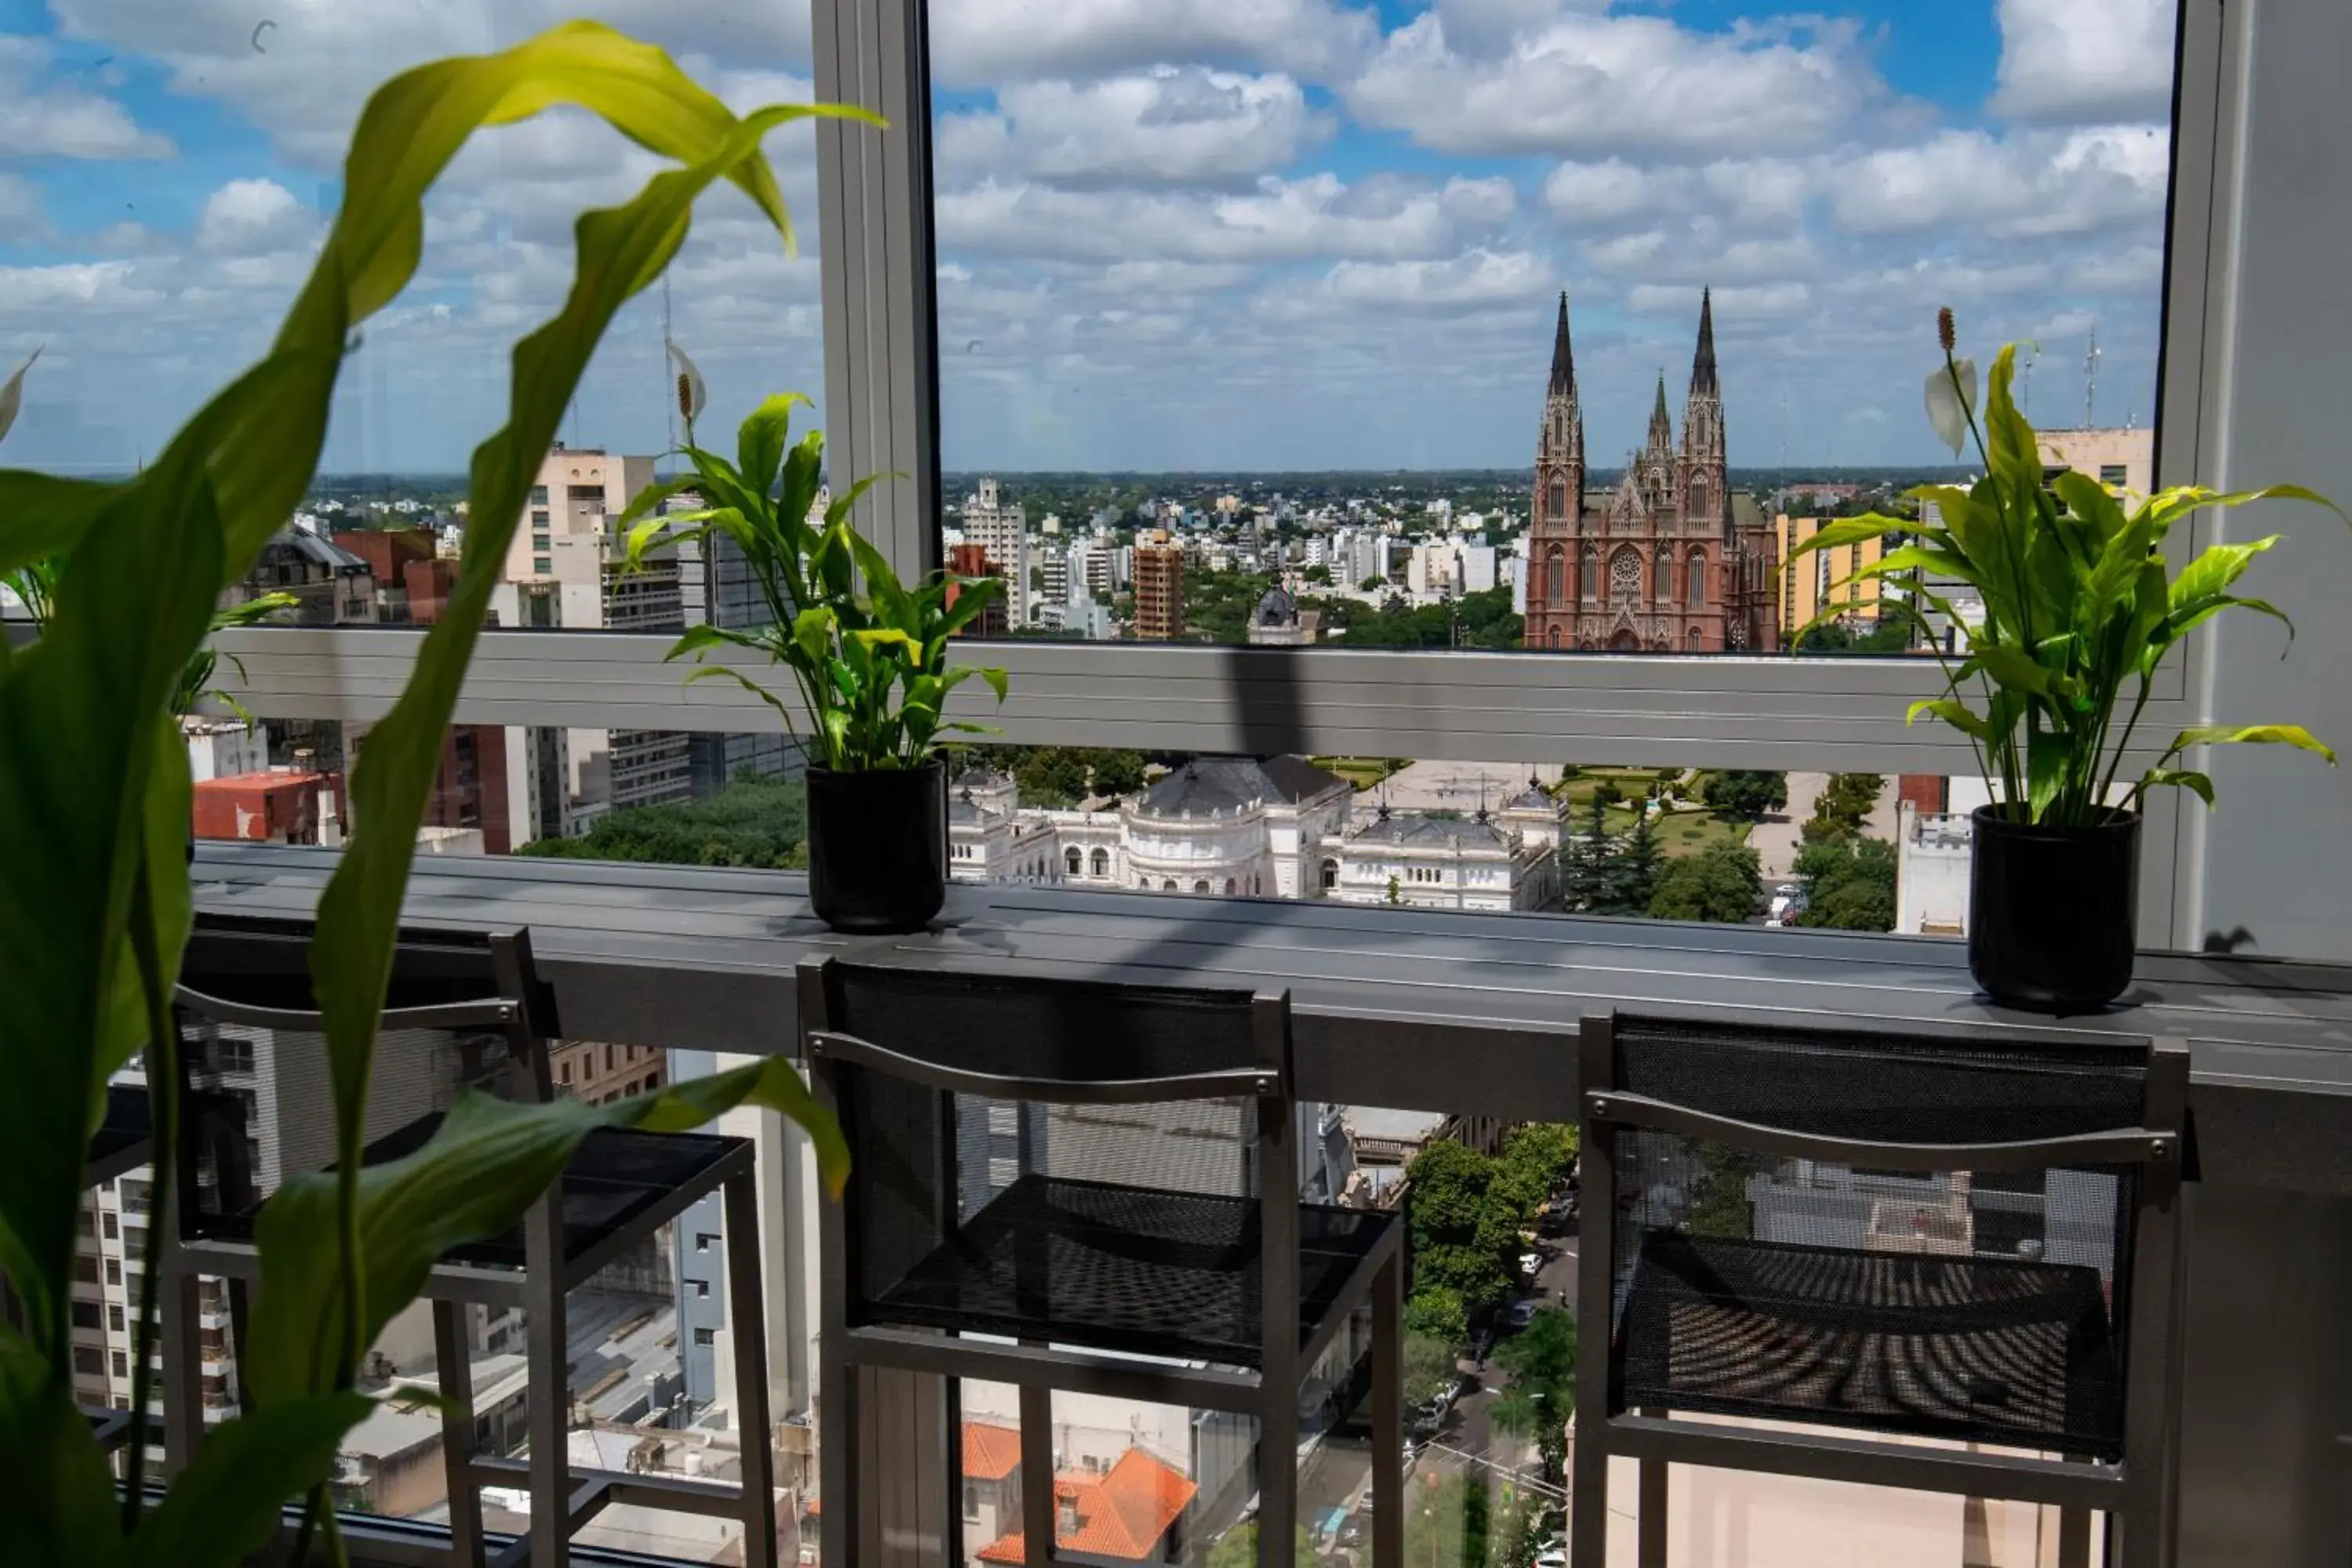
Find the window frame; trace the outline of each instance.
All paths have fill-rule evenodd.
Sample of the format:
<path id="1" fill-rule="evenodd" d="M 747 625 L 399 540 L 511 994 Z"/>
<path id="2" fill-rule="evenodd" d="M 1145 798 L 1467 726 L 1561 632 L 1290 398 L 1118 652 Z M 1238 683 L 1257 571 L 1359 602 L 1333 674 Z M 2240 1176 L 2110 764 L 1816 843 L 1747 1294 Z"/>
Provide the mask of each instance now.
<path id="1" fill-rule="evenodd" d="M 1969 747 L 1955 733 L 1903 721 L 1911 702 L 1941 692 L 1936 664 L 1924 657 L 1862 659 L 1667 653 L 1399 651 L 1011 641 L 986 645 L 987 660 L 1008 669 L 1013 695 L 1000 710 L 967 686 L 963 715 L 992 722 L 1005 742 L 1221 752 L 1394 754 L 1541 763 L 1612 754 L 1645 763 L 1971 773 Z M 904 575 L 940 564 L 940 468 L 928 22 L 925 0 L 811 0 L 816 96 L 878 111 L 889 132 L 827 119 L 815 126 L 827 450 L 845 473 L 899 472 L 906 479 L 867 491 L 855 513 L 863 531 Z M 2222 396 L 2204 384 L 2208 358 L 2226 346 L 2232 278 L 2227 226 L 2239 178 L 2233 162 L 2248 17 L 2217 0 L 2179 0 L 2158 363 L 2156 471 L 2159 485 L 2186 482 L 2218 454 Z M 511 629 L 486 635 L 458 706 L 458 723 L 775 732 L 773 712 L 728 681 L 681 688 L 665 635 Z M 217 639 L 247 667 L 237 699 L 266 718 L 373 721 L 390 709 L 422 635 L 396 627 L 238 629 Z M 2192 815 L 2160 798 L 2147 813 L 2143 922 L 2151 942 L 2193 937 L 2176 915 L 2193 902 L 2176 868 L 2203 838 Z M 2200 634 L 2162 671 L 2140 728 L 2150 758 L 2174 730 L 2203 721 L 2211 640 Z M 2171 539 L 2178 562 L 2215 537 L 2209 518 Z"/>

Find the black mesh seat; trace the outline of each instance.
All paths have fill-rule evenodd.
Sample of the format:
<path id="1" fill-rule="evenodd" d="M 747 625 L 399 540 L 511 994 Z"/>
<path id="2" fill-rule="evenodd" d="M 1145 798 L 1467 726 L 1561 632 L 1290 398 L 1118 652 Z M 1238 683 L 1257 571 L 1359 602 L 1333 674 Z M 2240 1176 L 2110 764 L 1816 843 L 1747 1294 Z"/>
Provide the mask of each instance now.
<path id="1" fill-rule="evenodd" d="M 1026 1174 L 962 1223 L 954 1239 L 933 1249 L 867 1304 L 874 1319 L 1057 1342 L 1081 1342 L 1123 1352 L 1258 1366 L 1264 1362 L 1259 1209 L 1256 1200 L 1169 1192 Z M 1304 1347 L 1389 1227 L 1386 1216 L 1322 1205 L 1300 1205 L 1298 1342 Z"/>
<path id="2" fill-rule="evenodd" d="M 1580 1312 L 1590 1353 L 1580 1369 L 1577 1499 L 1598 1496 L 1612 1449 L 1642 1459 L 1643 1561 L 1664 1552 L 1664 1462 L 1677 1459 L 2062 1504 L 2062 1568 L 2081 1568 L 2090 1508 L 2132 1516 L 2123 1538 L 2150 1551 L 2155 1529 L 2138 1511 L 2160 1496 L 2159 1454 L 2170 1420 L 2168 1346 L 2186 1059 L 2179 1051 L 2074 1037 L 1904 1034 L 1618 1016 L 1586 1021 L 1582 1049 L 1584 1182 Z M 1604 1546 L 1596 1505 L 1577 1509 L 1575 1568 L 1599 1568 Z M 1793 1437 L 1790 1423 L 1909 1440 L 1906 1445 Z M 1979 1460 L 1961 1443 L 2018 1450 L 2029 1459 Z"/>
<path id="3" fill-rule="evenodd" d="M 1860 1252 L 1655 1230 L 1645 1236 L 1632 1271 L 1619 1326 L 1618 1403 L 1628 1408 L 1689 1410 L 1765 1419 L 1809 1421 L 2117 1459 L 2122 1452 L 2122 1363 L 2095 1268 L 1995 1259 Z"/>
<path id="4" fill-rule="evenodd" d="M 524 1488 L 530 1497 L 530 1561 L 561 1564 L 572 1533 L 620 1495 L 628 1477 L 572 1467 L 566 1436 L 572 1412 L 565 1298 L 607 1267 L 652 1251 L 659 1230 L 707 1197 L 723 1201 L 730 1314 L 736 1323 L 761 1319 L 753 1144 L 736 1137 L 600 1126 L 584 1135 L 561 1174 L 507 1233 L 449 1249 L 429 1273 L 423 1296 L 433 1304 L 435 1374 L 442 1407 L 444 1479 L 456 1561 L 483 1563 L 482 1487 Z M 308 964 L 311 930 L 306 922 L 205 916 L 191 934 L 177 999 L 190 1085 L 184 1089 L 176 1310 L 167 1315 L 166 1363 L 187 1408 L 194 1408 L 195 1273 L 228 1276 L 235 1338 L 243 1343 L 243 1283 L 258 1270 L 252 1238 L 270 1195 L 289 1175 L 334 1170 L 334 1099 Z M 362 1165 L 378 1166 L 422 1151 L 461 1096 L 489 1091 L 535 1102 L 551 1097 L 551 1046 L 559 1034 L 552 991 L 536 976 L 527 932 L 403 929 L 397 942 L 368 1094 Z M 471 1384 L 475 1308 L 521 1309 L 530 1387 L 527 1458 L 478 1455 Z M 737 1519 L 757 1564 L 776 1562 L 772 1448 L 763 1441 L 741 1445 L 740 1484 L 692 1483 L 641 1504 Z M 744 1431 L 766 1432 L 768 1391 L 762 1333 L 735 1334 L 734 1418 Z M 180 1435 L 180 1463 L 201 1433 Z"/>
<path id="5" fill-rule="evenodd" d="M 816 1093 L 838 1113 L 853 1158 L 844 1203 L 825 1210 L 825 1300 L 824 1387 L 854 1390 L 856 1366 L 893 1366 L 1021 1384 L 1024 1472 L 1053 1474 L 1049 1388 L 1079 1387 L 1161 1404 L 1243 1413 L 1257 1418 L 1261 1562 L 1286 1561 L 1296 1519 L 1300 1394 L 1313 1374 L 1349 1387 L 1357 1363 L 1341 1330 L 1360 1305 L 1373 1307 L 1374 1468 L 1376 1568 L 1394 1568 L 1400 1549 L 1402 1226 L 1393 1212 L 1344 1208 L 1299 1197 L 1298 1108 L 1291 1097 L 1287 999 L 1280 995 L 1028 979 L 813 960 L 802 967 L 802 1016 Z M 826 1562 L 852 1559 L 861 1457 L 856 1403 L 830 1398 L 822 1439 Z M 1024 1490 L 1024 1536 L 1032 1563 L 1045 1562 L 1056 1538 L 1052 1488 Z"/>
<path id="6" fill-rule="evenodd" d="M 583 1137 L 559 1182 L 564 1258 L 568 1265 L 605 1249 L 618 1237 L 635 1229 L 645 1213 L 682 1189 L 704 1190 L 725 1177 L 725 1162 L 730 1153 L 748 1157 L 749 1140 L 690 1133 L 651 1133 L 630 1129 L 599 1127 Z M 441 1125 L 442 1113 L 432 1112 L 405 1123 L 366 1145 L 362 1165 L 375 1166 L 413 1153 L 425 1146 Z M 524 1228 L 519 1225 L 500 1236 L 451 1249 L 447 1261 L 517 1268 L 526 1267 Z M 191 1217 L 205 1239 L 251 1241 L 260 1205 L 257 1201 L 229 1212 Z"/>

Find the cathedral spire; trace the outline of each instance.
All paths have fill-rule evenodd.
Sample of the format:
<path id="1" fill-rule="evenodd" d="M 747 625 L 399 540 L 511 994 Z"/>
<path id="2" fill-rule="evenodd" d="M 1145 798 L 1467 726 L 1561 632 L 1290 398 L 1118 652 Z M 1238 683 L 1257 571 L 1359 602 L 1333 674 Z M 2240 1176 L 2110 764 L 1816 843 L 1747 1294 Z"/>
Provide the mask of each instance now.
<path id="1" fill-rule="evenodd" d="M 1663 368 L 1658 376 L 1654 404 L 1649 428 L 1649 449 L 1657 452 L 1669 452 L 1673 445 L 1672 425 L 1668 408 Z"/>
<path id="2" fill-rule="evenodd" d="M 1567 292 L 1563 289 L 1560 294 L 1554 351 L 1549 384 L 1549 393 L 1554 395 L 1570 394 L 1575 390 Z"/>
<path id="3" fill-rule="evenodd" d="M 1711 307 L 1711 289 L 1703 290 L 1702 310 L 1690 389 L 1693 396 L 1719 397 Z"/>

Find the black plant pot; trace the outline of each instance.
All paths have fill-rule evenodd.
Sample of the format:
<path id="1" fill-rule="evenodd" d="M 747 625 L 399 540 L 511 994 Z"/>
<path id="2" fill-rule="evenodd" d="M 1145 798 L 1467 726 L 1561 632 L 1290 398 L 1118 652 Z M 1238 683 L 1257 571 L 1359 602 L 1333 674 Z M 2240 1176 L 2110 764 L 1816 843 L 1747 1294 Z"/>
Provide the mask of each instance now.
<path id="1" fill-rule="evenodd" d="M 1969 924 L 1970 973 L 1984 991 L 2005 1005 L 2034 1011 L 2063 1013 L 2096 1010 L 2130 984 L 2135 959 L 2140 819 L 2136 813 L 2118 811 L 2105 824 L 2072 827 L 2021 825 L 2005 819 L 1990 805 L 1975 810 Z"/>
<path id="2" fill-rule="evenodd" d="M 815 914 L 835 930 L 859 933 L 902 933 L 922 930 L 944 902 L 948 862 L 945 767 L 936 759 L 918 769 L 845 773 L 811 766 L 806 773 L 810 893 Z"/>

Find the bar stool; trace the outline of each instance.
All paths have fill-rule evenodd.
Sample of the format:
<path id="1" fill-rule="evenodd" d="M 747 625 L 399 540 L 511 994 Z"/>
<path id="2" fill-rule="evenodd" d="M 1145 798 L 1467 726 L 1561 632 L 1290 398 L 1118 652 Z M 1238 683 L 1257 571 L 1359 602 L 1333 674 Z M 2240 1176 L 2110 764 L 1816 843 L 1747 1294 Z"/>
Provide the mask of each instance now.
<path id="1" fill-rule="evenodd" d="M 2059 1506 L 2061 1568 L 2084 1568 L 2091 1510 L 2107 1510 L 2124 1568 L 2156 1568 L 2168 1537 L 2167 1464 L 2178 1424 L 2175 1328 L 2188 1056 L 2178 1047 L 2046 1034 L 1832 1029 L 1622 1016 L 1588 1017 L 1581 1027 L 1582 1186 L 1580 1310 L 1587 1352 L 1579 1369 L 1572 1568 L 1604 1568 L 1609 1457 L 1639 1459 L 1639 1564 L 1665 1563 L 1666 1465 L 1684 1463 Z"/>
<path id="2" fill-rule="evenodd" d="M 530 1528 L 496 1560 L 562 1568 L 573 1533 L 608 1505 L 620 1503 L 739 1521 L 746 1532 L 746 1563 L 773 1568 L 776 1531 L 751 1142 L 740 1138 L 604 1128 L 587 1134 L 561 1177 L 509 1234 L 453 1250 L 432 1270 L 423 1294 L 432 1306 L 453 1556 L 463 1563 L 485 1563 L 479 1487 L 523 1486 L 530 1497 Z M 723 1194 L 741 1462 L 740 1486 L 573 1466 L 569 1463 L 565 1297 L 709 1193 Z M 551 992 L 536 977 L 528 931 L 402 930 L 396 949 L 371 1100 L 365 1165 L 397 1159 L 425 1145 L 462 1079 L 503 1079 L 517 1098 L 538 1102 L 551 1096 L 547 1044 L 557 1033 Z M 332 1105 L 322 1071 L 280 1077 L 277 1125 L 186 1139 L 177 1266 L 190 1288 L 174 1292 L 184 1342 L 194 1341 L 194 1275 L 257 1278 L 252 1227 L 269 1181 L 236 1165 L 299 1169 L 289 1158 L 303 1137 L 332 1157 Z M 308 973 L 309 922 L 203 915 L 191 936 L 176 998 L 184 1028 L 224 1024 L 263 1029 L 324 1061 L 324 1042 Z M 478 1457 L 465 1311 L 469 1305 L 523 1309 L 530 1394 L 528 1459 Z M 396 1037 L 403 1031 L 455 1032 L 494 1047 L 451 1067 Z M 181 1403 L 200 1395 L 185 1356 L 176 1371 Z M 184 1434 L 182 1459 L 201 1431 Z"/>
<path id="3" fill-rule="evenodd" d="M 1058 1545 L 1050 1394 L 1058 1388 L 1247 1415 L 1257 1420 L 1257 1563 L 1290 1568 L 1297 1522 L 1300 1385 L 1361 1304 L 1371 1304 L 1373 1564 L 1399 1568 L 1402 1552 L 1402 1224 L 1397 1215 L 1301 1202 L 1287 993 L 1223 992 L 995 977 L 811 959 L 798 972 L 804 1046 L 818 1099 L 836 1112 L 853 1153 L 845 1201 L 824 1206 L 823 1385 L 827 1402 L 822 1443 L 824 1562 L 858 1563 L 866 1479 L 856 1368 L 888 1367 L 1018 1384 L 1023 1477 L 1022 1554 L 1031 1567 L 1078 1560 Z"/>

